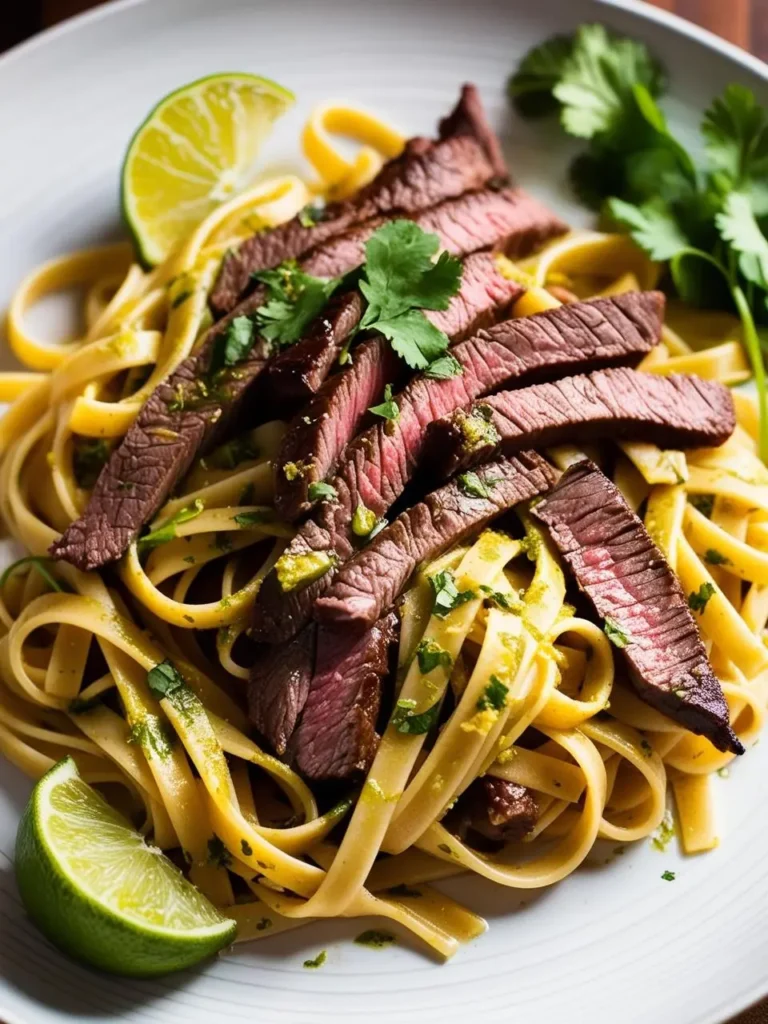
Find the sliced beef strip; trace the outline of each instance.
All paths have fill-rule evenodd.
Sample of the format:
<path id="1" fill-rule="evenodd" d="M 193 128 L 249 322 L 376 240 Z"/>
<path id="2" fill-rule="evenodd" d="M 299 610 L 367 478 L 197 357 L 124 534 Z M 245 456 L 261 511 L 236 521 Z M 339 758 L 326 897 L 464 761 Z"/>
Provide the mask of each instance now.
<path id="1" fill-rule="evenodd" d="M 479 140 L 499 179 L 504 179 L 508 173 L 507 166 L 498 137 L 488 123 L 477 88 L 471 82 L 462 86 L 459 102 L 451 113 L 439 122 L 440 138 L 464 135 L 471 136 Z"/>
<path id="2" fill-rule="evenodd" d="M 590 301 L 499 324 L 454 347 L 452 352 L 463 368 L 462 375 L 443 381 L 418 376 L 398 397 L 400 416 L 391 428 L 377 424 L 357 437 L 349 446 L 333 483 L 339 500 L 322 504 L 304 525 L 286 550 L 293 554 L 327 550 L 342 564 L 356 550 L 350 526 L 353 512 L 361 503 L 381 518 L 402 493 L 423 455 L 428 424 L 513 381 L 566 374 L 576 369 L 637 363 L 659 340 L 665 300 L 659 292 L 643 292 Z M 256 601 L 252 629 L 255 638 L 269 642 L 280 642 L 295 634 L 311 617 L 314 601 L 333 579 L 333 569 L 307 587 L 283 593 L 274 572 L 266 578 Z"/>
<path id="3" fill-rule="evenodd" d="M 532 792 L 525 786 L 489 775 L 475 780 L 461 796 L 444 821 L 445 826 L 462 841 L 467 840 L 472 843 L 474 836 L 480 836 L 485 840 L 494 843 L 520 841 L 534 829 L 538 818 L 538 806 Z"/>
<path id="4" fill-rule="evenodd" d="M 718 749 L 742 753 L 744 749 L 729 725 L 728 708 L 719 682 L 710 665 L 699 632 L 677 577 L 617 488 L 592 462 L 585 460 L 569 468 L 551 493 L 533 508 L 533 515 L 547 526 L 552 540 L 600 618 L 610 622 L 627 640 L 621 652 L 639 697 L 687 729 L 708 738 Z"/>
<path id="5" fill-rule="evenodd" d="M 287 430 L 275 463 L 275 506 L 283 519 L 294 521 L 314 504 L 309 492 L 312 485 L 324 480 L 335 466 L 339 456 L 347 444 L 358 432 L 365 419 L 370 417 L 369 408 L 382 400 L 386 383 L 395 383 L 404 376 L 404 366 L 383 335 L 376 335 L 356 348 L 352 365 L 328 379 L 310 404 L 297 415 Z"/>
<path id="6" fill-rule="evenodd" d="M 343 565 L 328 589 L 314 604 L 314 617 L 324 624 L 338 628 L 345 624 L 358 629 L 371 626 L 395 603 L 418 565 L 432 560 L 446 550 L 482 528 L 502 512 L 547 490 L 555 483 L 556 475 L 552 467 L 534 451 L 523 451 L 516 457 L 499 459 L 478 468 L 477 476 L 487 492 L 487 497 L 468 492 L 460 481 L 455 480 L 428 495 L 424 500 L 404 512 L 376 536 L 357 554 Z"/>
<path id="7" fill-rule="evenodd" d="M 382 337 L 366 342 L 355 350 L 352 365 L 329 379 L 307 408 L 302 410 L 290 424 L 276 462 L 275 504 L 282 517 L 292 522 L 312 507 L 308 488 L 330 475 L 346 446 L 358 432 L 370 406 L 381 401 L 385 384 L 390 383 L 395 391 L 404 382 L 405 368 Z M 483 286 L 493 269 L 488 254 L 475 254 L 465 260 L 462 287 L 445 311 L 424 311 L 427 318 L 453 340 L 458 340 L 484 326 L 489 320 L 488 298 Z M 522 288 L 510 282 L 504 290 L 512 303 L 522 292 Z"/>
<path id="8" fill-rule="evenodd" d="M 248 688 L 248 713 L 250 719 L 259 731 L 268 741 L 277 754 L 282 755 L 294 730 L 297 719 L 306 701 L 314 669 L 316 629 L 305 629 L 286 645 L 272 646 L 265 645 L 258 650 L 251 672 Z"/>
<path id="9" fill-rule="evenodd" d="M 565 233 L 568 227 L 546 207 L 522 189 L 486 189 L 476 192 L 470 192 L 404 218 L 414 221 L 423 231 L 438 235 L 442 248 L 456 257 L 489 248 L 498 249 L 513 257 L 528 255 L 549 240 Z M 339 261 L 352 266 L 361 265 L 365 260 L 365 246 L 372 234 L 387 220 L 378 217 L 334 238 L 312 250 L 302 262 L 306 272 L 321 277 L 334 276 Z"/>
<path id="10" fill-rule="evenodd" d="M 541 447 L 567 442 L 579 443 L 599 439 L 628 439 L 656 444 L 668 448 L 719 447 L 735 430 L 735 412 L 729 389 L 716 381 L 675 374 L 665 377 L 624 368 L 613 368 L 495 395 L 430 425 L 427 457 L 443 479 L 504 452 L 508 454 L 524 447 Z"/>
<path id="11" fill-rule="evenodd" d="M 331 370 L 335 360 L 362 317 L 364 306 L 362 298 L 356 291 L 345 291 L 331 299 L 322 316 L 317 319 L 305 337 L 295 344 L 287 348 L 273 359 L 268 370 L 268 389 L 277 399 L 298 402 L 306 402 L 317 393 Z"/>
<path id="12" fill-rule="evenodd" d="M 398 617 L 392 612 L 363 635 L 318 629 L 316 668 L 301 719 L 290 744 L 289 751 L 299 771 L 309 779 L 344 779 L 369 769 L 379 743 L 376 727 L 381 697 L 381 681 L 390 668 L 390 654 L 398 633 Z"/>
<path id="13" fill-rule="evenodd" d="M 489 182 L 507 175 L 502 160 L 500 175 L 498 146 L 486 121 L 477 93 L 465 87 L 456 110 L 445 121 L 445 129 L 437 143 L 418 137 L 409 141 L 401 155 L 385 165 L 373 181 L 350 199 L 327 205 L 318 223 L 305 226 L 300 215 L 281 225 L 253 236 L 225 259 L 210 300 L 215 313 L 222 314 L 233 308 L 249 285 L 252 273 L 276 266 L 285 260 L 298 258 L 329 239 L 355 226 L 382 215 L 408 214 L 427 209 L 445 200 L 483 187 Z"/>

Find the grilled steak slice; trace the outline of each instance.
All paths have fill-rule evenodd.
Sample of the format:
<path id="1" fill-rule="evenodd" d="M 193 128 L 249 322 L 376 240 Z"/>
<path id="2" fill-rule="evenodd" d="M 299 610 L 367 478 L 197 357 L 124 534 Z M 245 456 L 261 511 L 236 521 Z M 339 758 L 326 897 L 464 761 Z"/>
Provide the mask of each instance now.
<path id="1" fill-rule="evenodd" d="M 533 830 L 538 818 L 538 807 L 532 792 L 525 786 L 489 775 L 475 780 L 462 795 L 445 820 L 446 827 L 463 841 L 468 838 L 471 844 L 474 834 L 494 843 L 520 841 Z"/>
<path id="2" fill-rule="evenodd" d="M 517 379 L 568 373 L 579 367 L 610 366 L 637 362 L 659 341 L 665 300 L 659 292 L 633 293 L 580 303 L 498 325 L 454 347 L 452 352 L 464 370 L 461 375 L 442 381 L 418 376 L 398 397 L 400 416 L 390 427 L 378 424 L 358 436 L 349 446 L 334 482 L 339 501 L 321 505 L 286 550 L 294 556 L 313 551 L 332 552 L 331 567 L 323 577 L 301 589 L 283 592 L 273 572 L 266 578 L 255 603 L 253 635 L 267 642 L 279 642 L 295 634 L 310 618 L 315 600 L 332 581 L 332 559 L 343 563 L 355 550 L 350 526 L 353 513 L 361 503 L 380 519 L 400 495 L 423 455 L 426 429 L 430 423 Z"/>
<path id="3" fill-rule="evenodd" d="M 381 700 L 381 681 L 389 669 L 390 652 L 397 636 L 398 617 L 392 612 L 363 635 L 318 630 L 316 669 L 301 719 L 290 745 L 297 768 L 309 779 L 346 778 L 369 769 L 380 739 L 375 729 Z"/>
<path id="4" fill-rule="evenodd" d="M 716 447 L 724 443 L 735 429 L 735 413 L 729 389 L 717 382 L 684 375 L 659 376 L 626 368 L 614 368 L 498 394 L 431 424 L 428 449 L 441 476 L 449 477 L 459 470 L 497 456 L 533 446 L 540 447 L 569 441 L 580 442 L 602 438 L 644 441 L 670 448 Z"/>
<path id="5" fill-rule="evenodd" d="M 327 625 L 349 624 L 359 628 L 373 625 L 394 604 L 418 565 L 435 557 L 480 529 L 502 512 L 549 489 L 556 480 L 555 470 L 534 451 L 526 451 L 513 458 L 503 458 L 478 468 L 477 476 L 488 497 L 469 491 L 459 481 L 454 481 L 428 495 L 423 501 L 404 512 L 369 542 L 367 546 L 342 566 L 328 589 L 317 601 L 314 608 L 315 618 Z"/>
<path id="6" fill-rule="evenodd" d="M 298 215 L 286 223 L 253 236 L 225 259 L 210 301 L 213 309 L 220 314 L 232 309 L 249 285 L 252 273 L 273 267 L 288 259 L 298 258 L 329 239 L 375 217 L 405 215 L 427 209 L 443 201 L 483 187 L 489 182 L 500 177 L 498 144 L 493 148 L 493 134 L 484 117 L 478 95 L 464 89 L 457 109 L 446 121 L 446 130 L 437 143 L 418 137 L 409 141 L 401 155 L 387 163 L 372 182 L 348 200 L 327 205 L 319 221 L 305 226 L 306 218 Z M 502 160 L 501 177 L 507 176 Z"/>
<path id="7" fill-rule="evenodd" d="M 729 725 L 728 709 L 719 681 L 712 671 L 696 624 L 676 576 L 650 538 L 641 520 L 633 513 L 616 487 L 587 459 L 568 468 L 553 491 L 533 508 L 533 514 L 548 527 L 552 540 L 601 619 L 611 624 L 611 633 L 617 637 L 634 686 L 642 699 L 690 731 L 707 737 L 718 749 L 742 753 L 744 749 Z"/>
<path id="8" fill-rule="evenodd" d="M 268 387 L 278 400 L 300 401 L 305 402 L 317 393 L 330 371 L 337 356 L 362 317 L 364 305 L 361 296 L 355 291 L 342 293 L 332 298 L 321 316 L 314 323 L 305 338 L 281 352 L 270 364 L 268 372 Z"/>
<path id="9" fill-rule="evenodd" d="M 283 519 L 291 521 L 310 509 L 313 503 L 309 488 L 329 476 L 346 444 L 358 433 L 371 405 L 382 400 L 385 385 L 396 381 L 404 376 L 404 367 L 386 338 L 377 334 L 356 348 L 351 366 L 327 380 L 312 402 L 293 420 L 283 440 L 275 467 L 275 505 Z"/>
<path id="10" fill-rule="evenodd" d="M 288 645 L 266 646 L 260 649 L 252 668 L 248 688 L 248 713 L 250 719 L 262 735 L 268 738 L 275 752 L 282 755 L 294 730 L 299 715 L 306 701 L 314 669 L 316 629 L 310 628 L 302 631 Z"/>
<path id="11" fill-rule="evenodd" d="M 358 432 L 370 406 L 381 398 L 385 384 L 390 383 L 396 391 L 404 376 L 404 368 L 383 338 L 375 338 L 356 348 L 352 365 L 327 381 L 310 405 L 296 416 L 286 434 L 276 464 L 276 483 L 275 504 L 283 518 L 292 521 L 311 508 L 309 489 L 314 484 L 325 479 L 334 468 L 345 447 Z M 485 284 L 492 267 L 488 254 L 477 254 L 465 260 L 462 286 L 445 311 L 424 311 L 428 319 L 456 341 L 484 325 L 495 312 L 489 305 Z M 499 292 L 513 302 L 523 290 L 510 282 Z"/>
<path id="12" fill-rule="evenodd" d="M 441 247 L 453 255 L 462 256 L 488 248 L 495 248 L 515 257 L 527 255 L 549 240 L 566 232 L 568 227 L 540 202 L 521 189 L 484 190 L 471 192 L 405 218 L 412 220 L 424 231 L 439 236 Z M 354 267 L 365 262 L 365 243 L 386 220 L 378 217 L 334 238 L 312 250 L 301 263 L 306 272 L 319 277 L 330 277 L 340 273 L 339 266 Z"/>
<path id="13" fill-rule="evenodd" d="M 458 104 L 450 114 L 439 122 L 440 138 L 463 135 L 472 136 L 480 142 L 498 177 L 503 180 L 508 173 L 506 164 L 498 137 L 488 123 L 477 88 L 472 83 L 463 85 Z"/>

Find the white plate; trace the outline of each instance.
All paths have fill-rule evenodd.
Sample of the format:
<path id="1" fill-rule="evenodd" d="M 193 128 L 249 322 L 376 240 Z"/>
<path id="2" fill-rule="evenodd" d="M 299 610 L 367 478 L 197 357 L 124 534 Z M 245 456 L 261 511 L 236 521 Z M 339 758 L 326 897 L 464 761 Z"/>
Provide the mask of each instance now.
<path id="1" fill-rule="evenodd" d="M 672 848 L 662 855 L 645 843 L 606 865 L 606 850 L 558 887 L 531 896 L 468 881 L 450 886 L 490 921 L 490 931 L 441 967 L 408 941 L 379 952 L 351 944 L 361 922 L 319 924 L 239 951 L 194 973 L 146 983 L 118 981 L 80 969 L 51 949 L 24 917 L 15 892 L 11 864 L 16 823 L 29 791 L 29 783 L 4 762 L 0 770 L 0 1016 L 8 1024 L 60 1024 L 68 1020 L 208 1023 L 254 1021 L 264 1024 L 350 1021 L 465 1022 L 469 1018 L 530 1024 L 633 1024 L 698 1024 L 722 1021 L 768 990 L 768 818 L 764 800 L 768 742 L 715 784 L 722 845 L 713 853 L 684 861 Z M 219 70 L 244 69 L 268 75 L 295 90 L 300 100 L 271 143 L 266 157 L 297 159 L 297 133 L 305 115 L 316 101 L 339 97 L 377 110 L 407 132 L 429 133 L 466 79 L 479 85 L 517 178 L 572 219 L 584 220 L 563 187 L 568 154 L 558 134 L 516 120 L 504 99 L 508 73 L 531 44 L 592 18 L 647 41 L 666 63 L 672 77 L 671 121 L 683 138 L 692 138 L 706 102 L 729 81 L 745 82 L 768 105 L 766 66 L 673 17 L 631 2 L 607 6 L 592 0 L 283 0 L 271 4 L 254 0 L 126 0 L 62 26 L 0 60 L 0 304 L 4 304 L 24 271 L 59 252 L 119 234 L 118 173 L 126 142 L 153 102 L 179 84 Z M 329 961 L 320 971 L 304 970 L 301 962 L 326 947 Z M 660 879 L 665 868 L 678 873 L 673 884 Z"/>

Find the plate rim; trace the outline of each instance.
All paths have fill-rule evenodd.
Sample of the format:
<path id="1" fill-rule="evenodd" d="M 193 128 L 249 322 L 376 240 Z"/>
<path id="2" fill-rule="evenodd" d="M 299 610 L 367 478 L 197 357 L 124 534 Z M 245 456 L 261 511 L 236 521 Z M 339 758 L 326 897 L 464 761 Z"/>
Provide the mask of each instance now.
<path id="1" fill-rule="evenodd" d="M 768 83 L 768 63 L 710 31 L 676 14 L 651 5 L 643 0 L 588 0 L 592 5 L 626 12 L 646 21 L 652 22 L 680 36 L 691 39 L 729 59 Z M 86 25 L 112 16 L 120 11 L 148 4 L 151 0 L 109 0 L 105 4 L 73 16 L 36 34 L 29 39 L 14 46 L 0 56 L 0 72 L 26 55 Z"/>
<path id="2" fill-rule="evenodd" d="M 625 12 L 642 21 L 649 22 L 681 38 L 691 40 L 716 53 L 768 84 L 768 63 L 710 31 L 676 14 L 651 5 L 643 0 L 588 0 L 598 14 L 600 8 Z M 12 47 L 0 56 L 0 74 L 12 65 L 24 60 L 28 54 L 34 53 L 90 24 L 105 20 L 123 11 L 148 5 L 151 0 L 109 0 L 104 4 L 71 17 L 36 34 L 31 38 Z M 739 993 L 713 1008 L 701 1019 L 700 1024 L 726 1024 L 729 1020 L 768 996 L 768 968 L 760 981 L 746 987 Z M 0 1024 L 33 1024 L 18 1015 L 0 1003 Z"/>

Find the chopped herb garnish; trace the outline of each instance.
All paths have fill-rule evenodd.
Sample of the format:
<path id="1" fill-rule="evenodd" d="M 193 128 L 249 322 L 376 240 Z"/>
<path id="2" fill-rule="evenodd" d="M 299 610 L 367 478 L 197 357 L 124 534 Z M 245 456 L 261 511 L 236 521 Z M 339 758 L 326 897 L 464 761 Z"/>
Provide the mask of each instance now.
<path id="1" fill-rule="evenodd" d="M 185 290 L 175 297 L 171 304 L 171 309 L 176 309 L 189 299 L 194 294 L 194 290 Z"/>
<path id="2" fill-rule="evenodd" d="M 731 560 L 717 550 L 711 548 L 706 550 L 704 557 L 705 562 L 714 565 L 727 565 L 731 564 Z"/>
<path id="3" fill-rule="evenodd" d="M 323 203 L 311 203 L 301 209 L 297 215 L 300 225 L 306 228 L 312 227 L 324 220 L 325 210 Z"/>
<path id="4" fill-rule="evenodd" d="M 396 421 L 399 417 L 400 413 L 399 406 L 392 396 L 392 385 L 386 384 L 384 391 L 384 401 L 380 404 L 369 408 L 370 412 L 387 420 Z"/>
<path id="5" fill-rule="evenodd" d="M 661 878 L 666 881 L 674 881 L 676 877 L 675 873 L 669 870 L 666 870 L 662 873 Z"/>
<path id="6" fill-rule="evenodd" d="M 261 510 L 254 510 L 237 514 L 233 516 L 233 520 L 240 528 L 247 528 L 271 522 L 275 519 L 271 509 L 263 509 Z"/>
<path id="7" fill-rule="evenodd" d="M 244 856 L 249 857 L 253 855 L 253 850 L 249 843 L 245 839 L 241 839 L 241 849 Z"/>
<path id="8" fill-rule="evenodd" d="M 111 446 L 106 440 L 83 437 L 76 437 L 73 442 L 73 471 L 78 487 L 85 489 L 92 489 L 111 453 Z"/>
<path id="9" fill-rule="evenodd" d="M 462 274 L 462 262 L 445 252 L 433 261 L 440 247 L 439 236 L 426 233 L 412 221 L 394 220 L 384 225 L 373 234 L 366 244 L 366 260 L 359 287 L 369 304 L 361 322 L 361 329 L 376 330 L 389 339 L 393 348 L 412 369 L 426 369 L 444 354 L 449 344 L 448 336 L 432 324 L 423 313 L 423 309 L 446 310 L 451 298 L 458 291 Z"/>
<path id="10" fill-rule="evenodd" d="M 191 505 L 183 508 L 153 531 L 140 538 L 137 543 L 138 551 L 142 553 L 169 542 L 177 537 L 176 527 L 181 524 L 193 520 L 203 512 L 205 503 L 198 497 Z"/>
<path id="11" fill-rule="evenodd" d="M 392 933 L 371 929 L 363 932 L 354 939 L 355 944 L 368 946 L 374 948 L 382 948 L 395 942 L 397 938 Z"/>
<path id="12" fill-rule="evenodd" d="M 711 583 L 707 582 L 701 584 L 698 591 L 691 593 L 688 597 L 688 605 L 691 610 L 699 614 L 703 613 L 711 596 L 715 593 L 715 588 Z"/>
<path id="13" fill-rule="evenodd" d="M 141 720 L 133 723 L 129 733 L 128 742 L 140 745 L 147 756 L 156 756 L 161 760 L 165 760 L 172 752 L 173 737 L 166 724 L 155 715 L 148 714 Z"/>
<path id="14" fill-rule="evenodd" d="M 281 347 L 285 347 L 299 340 L 312 320 L 320 313 L 333 293 L 341 282 L 341 278 L 326 280 L 302 273 L 295 261 L 288 261 L 273 270 L 268 270 L 253 275 L 255 279 L 267 286 L 267 300 L 254 314 L 255 325 L 263 337 Z"/>
<path id="15" fill-rule="evenodd" d="M 501 711 L 506 706 L 509 689 L 496 675 L 491 675 L 491 680 L 486 686 L 482 696 L 478 700 L 476 704 L 477 709 L 481 711 L 491 709 L 497 711 Z"/>
<path id="16" fill-rule="evenodd" d="M 103 705 L 103 701 L 99 695 L 88 699 L 78 697 L 71 700 L 67 708 L 68 713 L 76 715 L 83 714 Z"/>
<path id="17" fill-rule="evenodd" d="M 674 820 L 670 811 L 666 810 L 659 828 L 654 832 L 651 841 L 652 846 L 661 852 L 664 852 L 675 835 L 675 829 Z"/>
<path id="18" fill-rule="evenodd" d="M 712 514 L 714 503 L 714 494 L 695 494 L 689 496 L 690 503 L 705 517 L 710 518 Z"/>
<path id="19" fill-rule="evenodd" d="M 520 603 L 520 599 L 518 595 L 494 590 L 493 588 L 486 585 L 480 585 L 479 589 L 484 594 L 485 603 L 506 611 L 519 611 Z"/>
<path id="20" fill-rule="evenodd" d="M 257 336 L 256 324 L 250 316 L 238 316 L 233 319 L 222 332 L 215 336 L 209 367 L 209 375 L 213 376 L 226 367 L 234 367 L 248 356 L 255 343 Z"/>
<path id="21" fill-rule="evenodd" d="M 483 481 L 474 471 L 469 471 L 458 476 L 459 485 L 462 491 L 469 496 L 486 499 L 491 497 L 490 488 L 495 487 L 496 481 Z"/>
<path id="22" fill-rule="evenodd" d="M 429 577 L 434 596 L 433 605 L 433 614 L 440 618 L 444 618 L 452 610 L 476 597 L 475 591 L 470 590 L 459 592 L 456 585 L 455 577 L 450 570 L 444 570 Z"/>
<path id="23" fill-rule="evenodd" d="M 231 857 L 224 843 L 218 836 L 214 835 L 208 842 L 208 862 L 213 865 L 221 867 L 228 867 L 231 863 Z"/>
<path id="24" fill-rule="evenodd" d="M 327 959 L 327 951 L 322 951 L 313 959 L 309 959 L 305 960 L 303 966 L 308 969 L 317 969 L 323 966 Z"/>
<path id="25" fill-rule="evenodd" d="M 417 660 L 421 673 L 427 675 L 439 666 L 449 671 L 453 668 L 453 659 L 450 653 L 439 645 L 436 641 L 429 639 L 423 639 L 419 644 L 417 650 Z"/>
<path id="26" fill-rule="evenodd" d="M 335 500 L 338 496 L 337 489 L 330 484 L 323 482 L 317 482 L 309 485 L 308 492 L 309 501 L 328 500 Z"/>
<path id="27" fill-rule="evenodd" d="M 414 713 L 416 702 L 410 699 L 401 699 L 397 701 L 391 720 L 391 723 L 397 731 L 404 734 L 419 735 L 427 733 L 436 722 L 439 715 L 440 707 L 439 703 L 433 705 L 425 711 L 419 714 Z"/>
<path id="28" fill-rule="evenodd" d="M 463 367 L 455 357 L 449 353 L 447 353 L 432 362 L 424 371 L 424 375 L 429 378 L 442 380 L 449 379 L 463 374 Z"/>
<path id="29" fill-rule="evenodd" d="M 9 565 L 0 576 L 0 591 L 4 588 L 11 576 L 20 569 L 27 565 L 34 569 L 42 578 L 50 589 L 60 593 L 65 592 L 65 586 L 57 580 L 48 570 L 46 566 L 54 562 L 54 559 L 44 556 L 26 556 Z"/>
<path id="30" fill-rule="evenodd" d="M 631 635 L 620 626 L 615 620 L 610 617 L 606 616 L 604 620 L 604 633 L 613 644 L 618 648 L 626 648 L 632 641 Z"/>
<path id="31" fill-rule="evenodd" d="M 358 504 L 353 515 L 351 524 L 352 532 L 357 536 L 362 538 L 369 537 L 376 526 L 377 522 L 375 513 L 362 504 Z"/>
<path id="32" fill-rule="evenodd" d="M 647 739 L 643 738 L 641 741 L 640 745 L 643 752 L 646 757 L 650 757 L 653 753 L 653 749 L 651 745 Z"/>
<path id="33" fill-rule="evenodd" d="M 173 663 L 167 659 L 154 667 L 147 673 L 147 682 L 152 693 L 160 699 L 171 696 L 174 692 L 182 688 L 186 688 L 186 683 Z"/>

